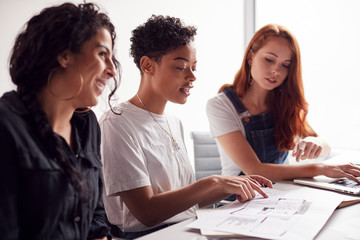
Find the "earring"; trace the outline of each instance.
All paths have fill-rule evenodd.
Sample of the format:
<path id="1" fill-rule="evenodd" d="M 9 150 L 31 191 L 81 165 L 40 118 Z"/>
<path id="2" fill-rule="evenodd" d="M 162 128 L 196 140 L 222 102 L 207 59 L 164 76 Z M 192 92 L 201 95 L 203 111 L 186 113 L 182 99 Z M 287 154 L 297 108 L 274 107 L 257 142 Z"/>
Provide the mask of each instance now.
<path id="1" fill-rule="evenodd" d="M 66 98 L 62 98 L 55 93 L 52 89 L 51 86 L 51 82 L 54 74 L 58 69 L 59 68 L 54 68 L 49 74 L 47 81 L 47 86 L 50 93 L 54 96 L 58 98 L 59 98 L 64 101 L 68 101 L 73 99 L 77 96 L 78 96 L 81 91 L 82 91 L 84 82 L 83 79 L 82 75 L 80 73 L 80 83 L 81 83 L 80 87 L 77 92 L 76 92 L 74 96 Z"/>
<path id="2" fill-rule="evenodd" d="M 253 82 L 253 79 L 251 75 L 251 69 L 249 69 L 248 77 L 248 81 L 251 86 Z"/>

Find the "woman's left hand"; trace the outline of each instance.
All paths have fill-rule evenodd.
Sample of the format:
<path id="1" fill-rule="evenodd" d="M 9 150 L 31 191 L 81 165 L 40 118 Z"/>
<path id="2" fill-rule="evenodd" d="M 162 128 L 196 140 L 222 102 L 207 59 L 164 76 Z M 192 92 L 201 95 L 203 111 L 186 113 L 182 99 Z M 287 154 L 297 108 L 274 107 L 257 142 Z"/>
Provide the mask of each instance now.
<path id="1" fill-rule="evenodd" d="M 292 153 L 292 156 L 295 157 L 297 162 L 301 160 L 310 159 L 315 159 L 320 157 L 321 156 L 325 157 L 329 155 L 330 151 L 330 148 L 326 143 L 315 137 L 306 137 L 297 144 L 296 145 Z M 323 151 L 325 147 L 326 151 Z"/>

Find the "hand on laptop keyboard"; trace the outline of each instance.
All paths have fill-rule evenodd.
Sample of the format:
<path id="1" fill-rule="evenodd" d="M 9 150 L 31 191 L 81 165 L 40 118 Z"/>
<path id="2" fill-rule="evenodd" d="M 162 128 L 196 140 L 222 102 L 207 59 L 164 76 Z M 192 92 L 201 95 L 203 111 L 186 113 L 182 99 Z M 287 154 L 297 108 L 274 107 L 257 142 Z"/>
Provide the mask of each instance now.
<path id="1" fill-rule="evenodd" d="M 360 184 L 352 180 L 345 178 L 343 179 L 339 179 L 332 182 L 331 183 L 333 184 L 349 187 L 357 189 L 360 188 Z M 356 178 L 360 180 L 360 177 Z"/>

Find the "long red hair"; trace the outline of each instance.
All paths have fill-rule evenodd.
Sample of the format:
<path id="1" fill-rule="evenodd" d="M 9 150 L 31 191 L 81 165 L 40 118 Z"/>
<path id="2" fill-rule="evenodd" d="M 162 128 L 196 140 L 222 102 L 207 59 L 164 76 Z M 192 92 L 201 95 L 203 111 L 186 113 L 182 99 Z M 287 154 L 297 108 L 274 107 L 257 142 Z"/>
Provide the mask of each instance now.
<path id="1" fill-rule="evenodd" d="M 294 35 L 285 27 L 273 24 L 268 24 L 256 32 L 250 42 L 245 52 L 244 58 L 241 67 L 235 77 L 233 84 L 226 84 L 221 87 L 219 93 L 226 87 L 232 87 L 239 97 L 244 97 L 250 86 L 248 79 L 250 71 L 250 66 L 248 62 L 248 58 L 250 51 L 257 52 L 266 42 L 271 37 L 279 37 L 288 40 L 290 48 L 292 52 L 291 63 L 289 67 L 288 76 L 281 86 L 270 91 L 268 98 L 275 124 L 274 135 L 278 150 L 288 150 L 293 149 L 295 145 L 294 141 L 296 137 L 317 136 L 307 122 L 306 118 L 308 111 L 308 104 L 305 99 L 302 79 L 301 64 L 299 45 Z"/>

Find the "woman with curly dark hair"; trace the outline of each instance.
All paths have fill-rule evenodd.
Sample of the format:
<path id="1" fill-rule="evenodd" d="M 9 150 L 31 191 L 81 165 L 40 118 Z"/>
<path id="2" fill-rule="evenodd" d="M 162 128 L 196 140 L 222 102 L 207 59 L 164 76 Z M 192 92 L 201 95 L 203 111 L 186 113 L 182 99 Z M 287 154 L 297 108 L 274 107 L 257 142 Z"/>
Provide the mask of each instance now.
<path id="1" fill-rule="evenodd" d="M 117 84 L 115 78 L 117 61 L 112 54 L 115 37 L 114 27 L 107 15 L 100 12 L 97 6 L 89 3 L 76 6 L 70 2 L 44 9 L 39 13 L 31 18 L 22 32 L 17 36 L 10 60 L 10 75 L 18 90 L 5 93 L 0 100 L 0 145 L 1 159 L 0 188 L 2 193 L 0 199 L 0 225 L 1 239 L 105 239 L 110 234 L 102 201 L 102 186 L 100 152 L 100 130 L 95 114 L 88 108 L 95 105 L 109 78 L 113 78 L 115 82 L 115 92 Z"/>
<path id="2" fill-rule="evenodd" d="M 122 114 L 117 115 L 110 111 L 104 114 L 100 122 L 102 133 L 103 168 L 105 191 L 104 203 L 109 221 L 115 225 L 112 230 L 114 236 L 130 239 L 135 238 L 172 224 L 194 216 L 197 208 L 215 203 L 231 194 L 238 194 L 239 201 L 245 201 L 253 198 L 256 191 L 266 197 L 265 193 L 260 189 L 262 185 L 271 186 L 271 182 L 259 176 L 235 177 L 209 176 L 196 182 L 193 170 L 189 162 L 184 142 L 182 124 L 178 118 L 163 114 L 168 100 L 174 103 L 185 104 L 196 79 L 194 74 L 196 67 L 196 50 L 194 45 L 195 27 L 185 26 L 178 18 L 159 16 L 152 16 L 146 23 L 136 28 L 132 33 L 131 42 L 131 54 L 141 73 L 141 81 L 137 94 L 128 101 L 119 104 L 115 109 Z"/>

